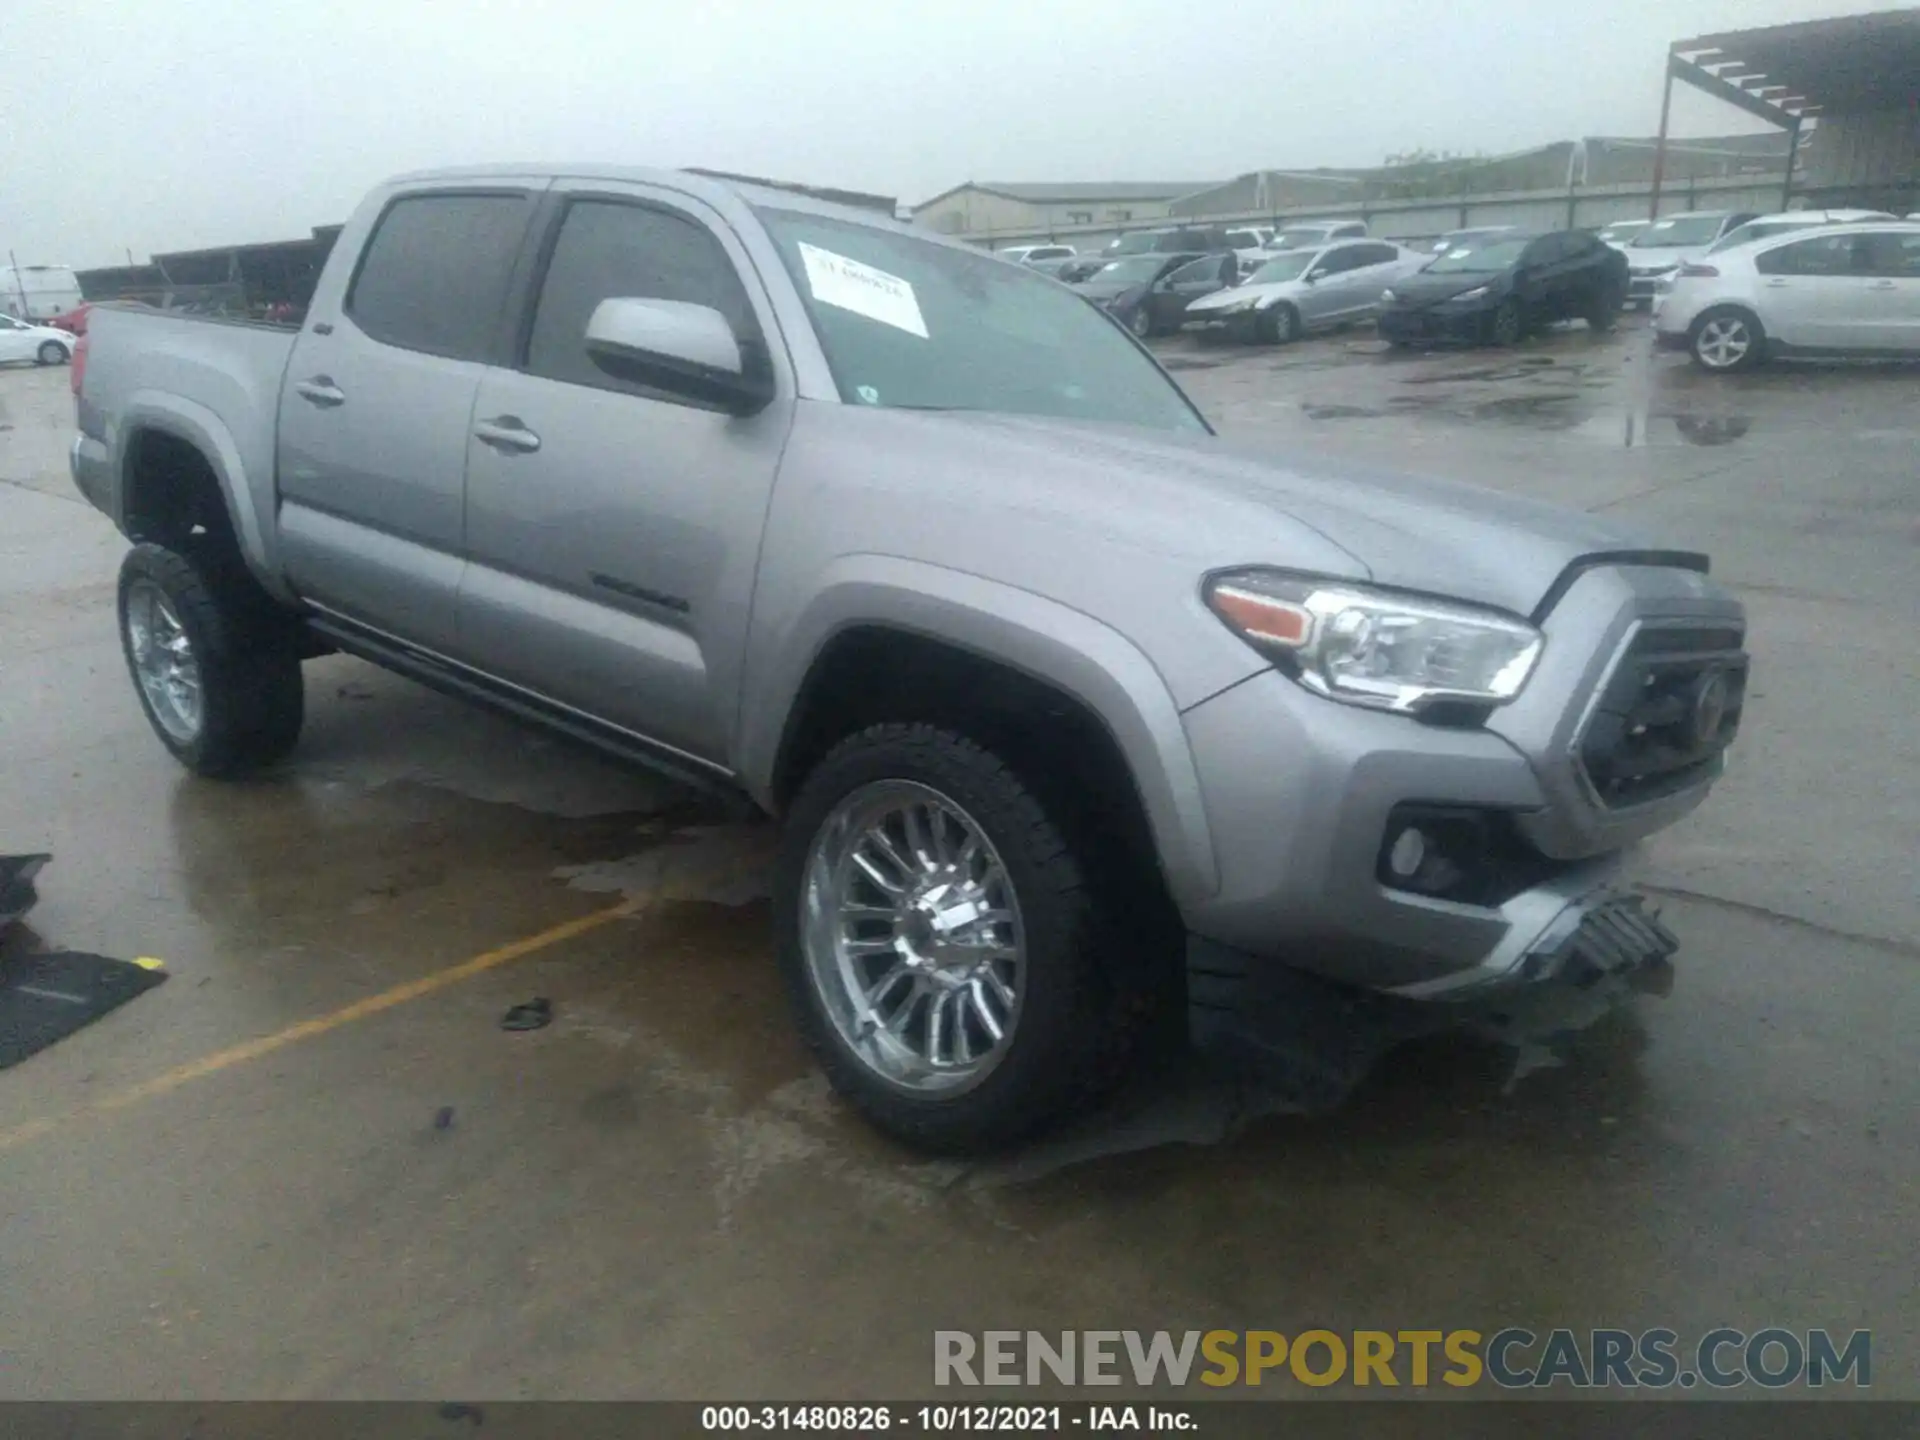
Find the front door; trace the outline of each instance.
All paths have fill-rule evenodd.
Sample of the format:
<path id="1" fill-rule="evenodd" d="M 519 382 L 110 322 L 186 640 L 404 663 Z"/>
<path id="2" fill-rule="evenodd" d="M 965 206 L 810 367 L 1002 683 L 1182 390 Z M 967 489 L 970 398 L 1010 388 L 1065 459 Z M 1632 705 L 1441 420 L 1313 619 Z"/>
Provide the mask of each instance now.
<path id="1" fill-rule="evenodd" d="M 1153 307 L 1156 330 L 1177 330 L 1184 321 L 1187 307 L 1194 300 L 1214 293 L 1232 283 L 1238 272 L 1238 259 L 1230 253 L 1194 260 L 1173 270 L 1150 291 L 1149 302 Z"/>
<path id="2" fill-rule="evenodd" d="M 9 317 L 0 314 L 0 363 L 36 359 L 36 341 L 31 329 Z"/>
<path id="3" fill-rule="evenodd" d="M 599 182 L 562 182 L 545 229 L 551 241 L 526 330 L 509 366 L 489 371 L 479 387 L 467 453 L 467 567 L 459 597 L 462 651 L 489 674 L 686 754 L 716 762 L 727 756 L 761 526 L 792 411 L 790 382 L 779 381 L 781 398 L 752 417 L 737 417 L 607 374 L 590 357 L 583 341 L 589 319 L 602 299 L 625 297 L 699 303 L 726 315 L 745 352 L 766 355 L 772 314 L 737 241 L 719 218 L 685 197 Z"/>
<path id="4" fill-rule="evenodd" d="M 441 654 L 455 653 L 455 600 L 463 556 L 463 476 L 474 400 L 486 362 L 499 341 L 510 274 L 534 208 L 530 189 L 509 186 L 484 190 L 429 190 L 376 198 L 337 243 L 350 247 L 371 228 L 371 238 L 350 280 L 332 277 L 316 296 L 291 357 L 279 406 L 278 441 L 279 530 L 287 575 L 296 591 L 327 610 Z"/>

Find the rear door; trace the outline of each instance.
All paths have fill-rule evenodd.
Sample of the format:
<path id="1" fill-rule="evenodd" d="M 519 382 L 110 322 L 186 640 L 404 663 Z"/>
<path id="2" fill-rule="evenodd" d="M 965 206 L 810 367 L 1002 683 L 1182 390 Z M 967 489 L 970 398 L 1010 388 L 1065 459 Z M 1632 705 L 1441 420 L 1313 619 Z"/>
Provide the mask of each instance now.
<path id="1" fill-rule="evenodd" d="M 1862 337 L 1862 348 L 1903 353 L 1920 353 L 1920 230 L 1909 229 L 1902 231 L 1874 231 L 1861 234 L 1856 250 L 1857 264 L 1868 276 L 1871 322 Z"/>
<path id="2" fill-rule="evenodd" d="M 1865 337 L 1874 331 L 1874 305 L 1887 296 L 1873 287 L 1875 278 L 1865 273 L 1864 255 L 1857 255 L 1859 235 L 1852 231 L 1811 237 L 1777 246 L 1755 256 L 1762 323 L 1771 337 L 1793 347 L 1828 349 L 1866 348 Z"/>
<path id="3" fill-rule="evenodd" d="M 531 301 L 507 363 L 481 380 L 467 456 L 467 566 L 460 593 L 462 648 L 488 673 L 686 755 L 722 763 L 728 754 L 746 624 L 761 529 L 781 447 L 791 422 L 793 388 L 769 302 L 741 245 L 722 219 L 696 200 L 651 187 L 564 180 L 554 187 L 530 284 Z M 755 415 L 739 418 L 604 372 L 583 344 L 587 322 L 600 301 L 620 296 L 710 305 L 728 319 L 743 350 L 773 366 L 778 399 Z"/>
<path id="4" fill-rule="evenodd" d="M 1370 315 L 1378 308 L 1380 293 L 1399 277 L 1403 269 L 1402 254 L 1397 246 L 1386 242 L 1370 241 L 1349 247 L 1349 254 L 1354 263 L 1346 284 L 1348 299 L 1342 313 L 1349 318 Z"/>
<path id="5" fill-rule="evenodd" d="M 464 471 L 473 404 L 483 370 L 502 342 L 508 279 L 529 228 L 537 182 L 416 188 L 369 202 L 374 214 L 354 221 L 370 237 L 350 275 L 325 277 L 290 358 L 278 414 L 279 530 L 287 573 L 295 589 L 324 610 L 441 654 L 457 654 L 456 593 L 463 561 Z"/>

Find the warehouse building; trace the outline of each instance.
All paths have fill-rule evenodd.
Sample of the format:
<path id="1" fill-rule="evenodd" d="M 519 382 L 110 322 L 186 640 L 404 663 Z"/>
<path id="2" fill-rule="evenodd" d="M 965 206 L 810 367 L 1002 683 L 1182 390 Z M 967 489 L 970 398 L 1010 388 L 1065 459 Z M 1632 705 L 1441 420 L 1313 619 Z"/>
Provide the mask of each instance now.
<path id="1" fill-rule="evenodd" d="M 1180 182 L 1067 182 L 1063 183 L 965 182 L 913 207 L 913 221 L 943 234 L 973 236 L 1020 230 L 1041 235 L 1052 230 L 1162 220 L 1176 213 L 1175 204 L 1182 196 L 1218 187 L 1218 181 L 1199 180 Z"/>

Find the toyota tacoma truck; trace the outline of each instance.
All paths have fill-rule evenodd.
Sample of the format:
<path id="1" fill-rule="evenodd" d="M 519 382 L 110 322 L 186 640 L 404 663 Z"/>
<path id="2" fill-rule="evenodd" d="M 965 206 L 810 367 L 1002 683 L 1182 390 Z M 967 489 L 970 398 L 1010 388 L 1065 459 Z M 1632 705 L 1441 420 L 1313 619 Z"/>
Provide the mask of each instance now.
<path id="1" fill-rule="evenodd" d="M 71 466 L 78 488 L 128 536 L 117 613 L 131 679 L 159 741 L 193 773 L 231 777 L 285 757 L 302 728 L 302 659 L 339 650 L 747 800 L 782 823 L 772 905 L 779 960 L 799 1025 L 833 1084 L 882 1129 L 949 1152 L 1002 1145 L 1086 1103 L 1163 1018 L 1211 1055 L 1312 1080 L 1349 1046 L 1334 1030 L 1382 1007 L 1441 1017 L 1664 966 L 1675 942 L 1617 877 L 1621 850 L 1698 806 L 1721 772 L 1745 688 L 1744 614 L 1697 554 L 1652 546 L 1594 518 L 1467 486 L 1241 451 L 1221 439 L 1143 345 L 1062 285 L 953 241 L 793 194 L 680 172 L 471 169 L 398 178 L 367 197 L 335 245 L 298 331 L 107 305 L 94 310 Z"/>

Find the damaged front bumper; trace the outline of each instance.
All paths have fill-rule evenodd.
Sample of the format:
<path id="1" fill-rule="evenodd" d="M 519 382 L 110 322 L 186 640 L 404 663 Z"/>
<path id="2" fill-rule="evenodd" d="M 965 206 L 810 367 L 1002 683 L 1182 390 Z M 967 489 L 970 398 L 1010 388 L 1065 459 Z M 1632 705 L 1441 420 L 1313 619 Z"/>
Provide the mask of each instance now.
<path id="1" fill-rule="evenodd" d="M 1635 992 L 1669 993 L 1678 940 L 1638 893 L 1603 884 L 1553 908 L 1544 924 L 1489 959 L 1485 984 L 1447 987 L 1442 998 L 1432 998 L 1417 985 L 1386 992 L 1355 988 L 1191 935 L 1186 960 L 1189 1038 L 1200 1053 L 1282 1094 L 1292 1106 L 1312 1112 L 1339 1105 L 1385 1052 L 1410 1038 L 1450 1031 L 1475 1034 L 1523 1049 L 1543 1045 L 1590 1025 Z"/>

